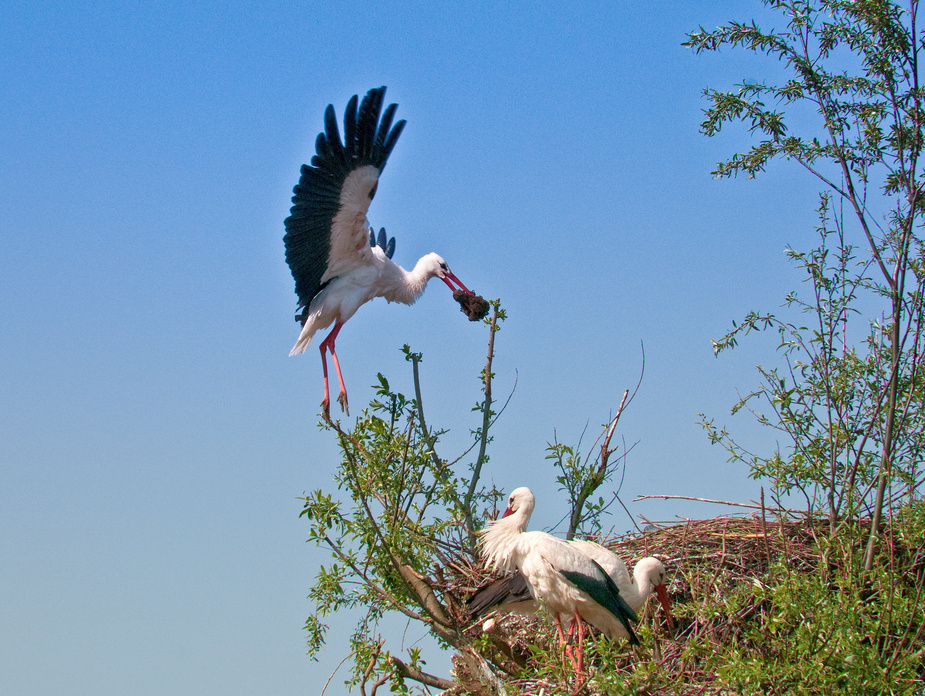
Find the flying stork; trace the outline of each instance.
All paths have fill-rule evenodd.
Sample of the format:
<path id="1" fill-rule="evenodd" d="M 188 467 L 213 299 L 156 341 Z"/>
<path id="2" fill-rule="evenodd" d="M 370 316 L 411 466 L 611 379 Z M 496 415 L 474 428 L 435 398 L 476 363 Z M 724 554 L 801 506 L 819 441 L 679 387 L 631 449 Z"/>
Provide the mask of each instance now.
<path id="1" fill-rule="evenodd" d="M 639 643 L 630 623 L 639 619 L 621 595 L 620 590 L 600 564 L 567 542 L 546 533 L 537 531 L 527 532 L 526 528 L 535 505 L 535 498 L 527 487 L 519 487 L 510 494 L 507 508 L 501 518 L 489 524 L 480 537 L 481 550 L 488 566 L 494 570 L 520 571 L 530 588 L 534 598 L 544 605 L 553 616 L 560 643 L 566 645 L 566 636 L 561 624 L 561 616 L 573 618 L 573 629 L 577 627 L 578 641 L 573 666 L 577 675 L 583 676 L 583 645 L 584 627 L 581 617 L 603 611 L 623 625 L 631 645 Z"/>
<path id="2" fill-rule="evenodd" d="M 410 272 L 390 260 L 395 240 L 385 244 L 385 232 L 381 230 L 377 244 L 366 216 L 388 158 L 405 125 L 404 119 L 392 124 L 398 105 L 392 104 L 382 111 L 385 87 L 371 89 L 359 104 L 357 94 L 349 100 L 344 116 L 344 141 L 341 137 L 332 104 L 324 113 L 324 131 L 318 135 L 311 163 L 301 167 L 301 178 L 295 187 L 290 214 L 285 220 L 285 258 L 293 275 L 300 313 L 295 316 L 303 328 L 289 355 L 305 352 L 316 331 L 335 325 L 320 345 L 324 376 L 324 396 L 321 404 L 324 417 L 329 417 L 329 395 L 326 350 L 331 352 L 340 388 L 338 401 L 349 416 L 346 390 L 334 343 L 345 322 L 365 303 L 377 297 L 410 305 L 422 294 L 428 281 L 436 276 L 447 284 L 472 321 L 481 318 L 488 310 L 487 302 L 470 292 L 450 270 L 445 260 L 433 252 L 421 258 Z"/>

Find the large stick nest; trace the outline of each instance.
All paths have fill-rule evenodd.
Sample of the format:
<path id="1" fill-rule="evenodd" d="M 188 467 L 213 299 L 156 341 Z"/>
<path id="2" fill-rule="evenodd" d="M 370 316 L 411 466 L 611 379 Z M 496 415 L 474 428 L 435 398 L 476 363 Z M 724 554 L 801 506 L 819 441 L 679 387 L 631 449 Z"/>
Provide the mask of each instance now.
<path id="1" fill-rule="evenodd" d="M 644 533 L 597 540 L 621 555 L 630 570 L 643 556 L 656 556 L 665 563 L 669 578 L 666 584 L 673 607 L 680 609 L 695 598 L 700 606 L 721 605 L 733 587 L 762 582 L 771 564 L 783 558 L 793 570 L 811 572 L 827 562 L 818 552 L 817 537 L 827 533 L 827 522 L 816 518 L 784 516 L 766 520 L 759 514 L 745 517 L 729 517 L 651 524 Z M 697 615 L 682 611 L 675 618 L 677 625 L 674 634 L 669 636 L 663 613 L 653 599 L 640 614 L 640 621 L 655 626 L 651 640 L 635 650 L 626 645 L 619 660 L 609 668 L 630 673 L 644 660 L 656 661 L 662 670 L 685 675 L 691 694 L 719 694 L 722 690 L 715 683 L 715 675 L 705 672 L 684 656 L 684 646 L 692 642 L 723 642 L 740 635 L 746 622 L 762 609 L 757 604 L 746 606 L 733 615 L 720 611 L 704 611 Z M 526 693 L 557 693 L 563 685 L 522 681 L 517 677 L 531 656 L 530 645 L 554 646 L 556 636 L 546 616 L 501 615 L 485 634 L 496 652 L 492 655 L 495 675 L 505 673 Z M 497 693 L 500 681 L 490 674 L 485 662 L 464 651 L 454 657 L 454 673 L 459 685 L 451 693 Z M 493 579 L 480 565 L 459 557 L 451 566 L 445 591 L 463 600 Z M 457 617 L 467 636 L 474 638 L 483 635 L 483 619 L 472 620 L 459 611 Z M 922 566 L 923 549 L 910 550 Z"/>

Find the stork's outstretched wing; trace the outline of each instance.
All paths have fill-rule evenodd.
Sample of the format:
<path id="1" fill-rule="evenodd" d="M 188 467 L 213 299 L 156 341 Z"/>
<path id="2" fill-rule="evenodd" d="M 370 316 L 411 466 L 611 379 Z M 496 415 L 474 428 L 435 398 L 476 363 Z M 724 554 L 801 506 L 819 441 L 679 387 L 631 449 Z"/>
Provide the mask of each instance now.
<path id="1" fill-rule="evenodd" d="M 293 205 L 285 222 L 286 232 L 284 236 L 286 259 L 292 273 L 300 307 L 307 307 L 325 282 L 349 269 L 371 262 L 371 251 L 367 239 L 368 229 L 365 218 L 381 172 L 405 124 L 403 119 L 391 126 L 398 105 L 392 103 L 382 112 L 385 87 L 369 90 L 358 107 L 358 95 L 349 100 L 344 117 L 344 142 L 341 141 L 333 105 L 328 105 L 324 117 L 324 131 L 316 138 L 316 152 L 309 165 L 302 165 L 300 181 L 294 188 Z"/>

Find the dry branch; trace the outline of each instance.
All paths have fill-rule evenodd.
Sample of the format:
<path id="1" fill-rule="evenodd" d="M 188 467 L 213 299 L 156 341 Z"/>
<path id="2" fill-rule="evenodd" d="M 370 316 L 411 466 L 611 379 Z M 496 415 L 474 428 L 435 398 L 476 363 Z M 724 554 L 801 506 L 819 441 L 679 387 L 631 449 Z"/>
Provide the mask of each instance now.
<path id="1" fill-rule="evenodd" d="M 452 681 L 424 672 L 417 668 L 406 664 L 396 657 L 391 655 L 390 659 L 398 674 L 403 678 L 410 679 L 429 686 L 446 690 L 454 686 Z"/>
<path id="2" fill-rule="evenodd" d="M 801 511 L 778 507 L 774 508 L 768 508 L 754 501 L 747 503 L 742 503 L 697 497 L 677 495 L 639 495 L 632 502 L 636 502 L 649 499 L 680 500 L 685 500 L 715 504 L 759 510 L 763 509 L 769 512 L 802 515 Z"/>

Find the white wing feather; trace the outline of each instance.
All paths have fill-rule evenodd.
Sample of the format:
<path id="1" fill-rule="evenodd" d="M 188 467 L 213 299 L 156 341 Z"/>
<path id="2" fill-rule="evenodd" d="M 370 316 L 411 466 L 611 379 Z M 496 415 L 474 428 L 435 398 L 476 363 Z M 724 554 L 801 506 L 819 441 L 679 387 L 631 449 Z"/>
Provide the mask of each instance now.
<path id="1" fill-rule="evenodd" d="M 371 201 L 369 194 L 378 181 L 379 170 L 370 164 L 352 171 L 344 182 L 340 199 L 340 208 L 332 221 L 330 248 L 327 269 L 321 279 L 323 283 L 361 267 L 374 264 L 374 256 L 369 243 L 369 225 L 366 217 Z"/>

